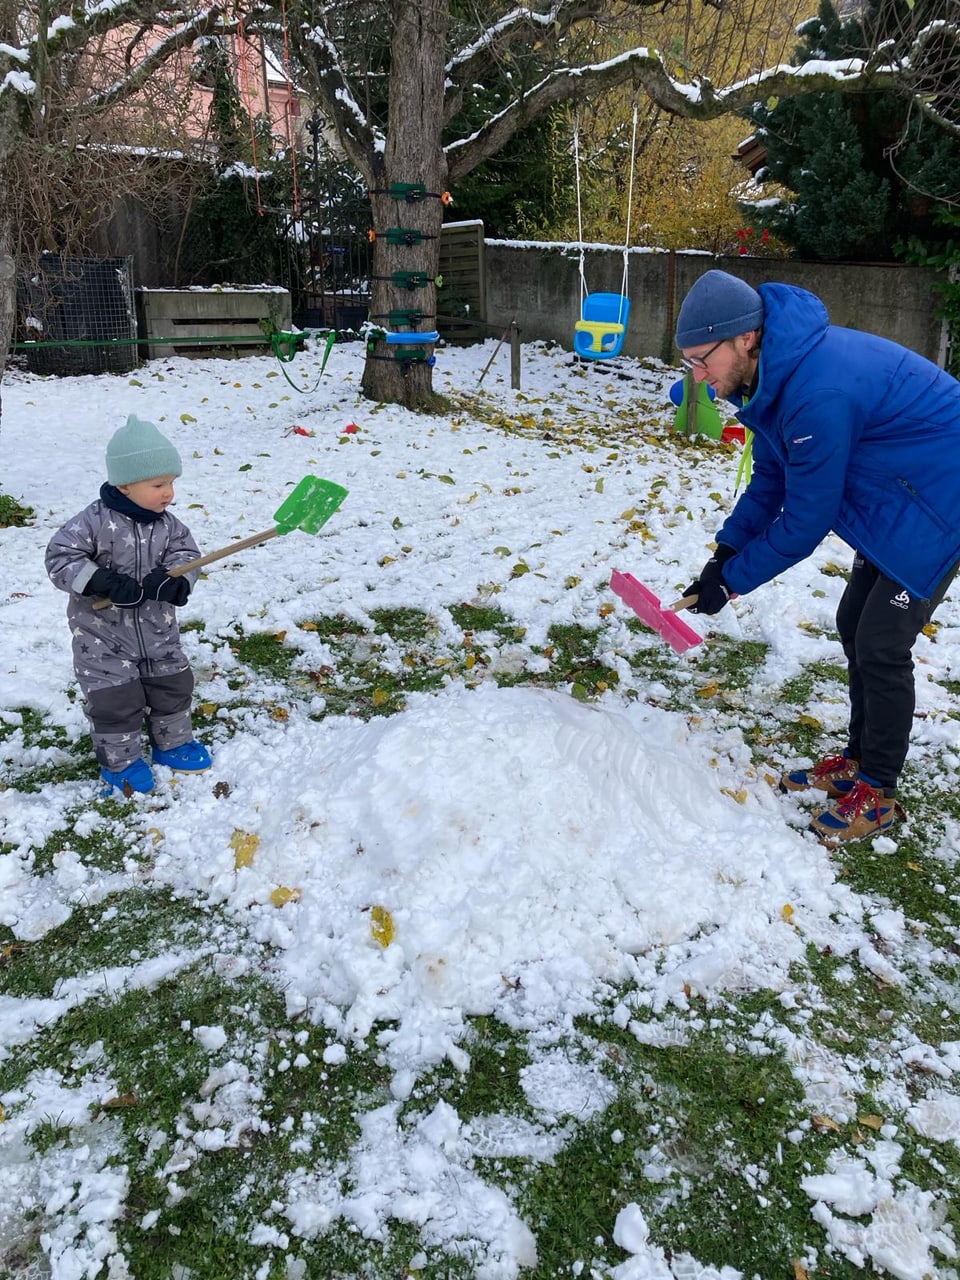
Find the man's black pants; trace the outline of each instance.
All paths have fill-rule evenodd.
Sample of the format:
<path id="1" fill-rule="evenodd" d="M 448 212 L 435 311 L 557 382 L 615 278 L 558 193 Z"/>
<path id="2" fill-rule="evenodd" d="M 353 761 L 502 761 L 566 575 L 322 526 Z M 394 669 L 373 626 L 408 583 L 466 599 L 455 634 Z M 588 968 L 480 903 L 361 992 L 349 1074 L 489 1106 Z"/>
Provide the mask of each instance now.
<path id="1" fill-rule="evenodd" d="M 835 619 L 848 665 L 850 712 L 847 752 L 860 762 L 861 771 L 884 788 L 894 790 L 907 755 L 915 705 L 913 644 L 946 592 L 960 565 L 955 565 L 943 579 L 930 599 L 916 599 L 857 552 L 849 582 L 841 599 Z"/>

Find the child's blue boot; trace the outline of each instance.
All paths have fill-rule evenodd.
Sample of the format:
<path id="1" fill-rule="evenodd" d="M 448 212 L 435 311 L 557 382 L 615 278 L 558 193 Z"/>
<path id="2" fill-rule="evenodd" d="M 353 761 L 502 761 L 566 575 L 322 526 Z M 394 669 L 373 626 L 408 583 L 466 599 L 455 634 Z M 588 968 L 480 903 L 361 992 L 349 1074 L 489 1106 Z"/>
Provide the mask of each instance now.
<path id="1" fill-rule="evenodd" d="M 209 752 L 203 744 L 195 739 L 180 746 L 166 750 L 154 747 L 152 751 L 153 762 L 181 772 L 199 772 L 210 768 L 212 762 Z"/>
<path id="2" fill-rule="evenodd" d="M 145 760 L 140 758 L 121 770 L 114 771 L 101 767 L 101 778 L 107 785 L 103 793 L 106 797 L 115 788 L 126 794 L 128 789 L 133 792 L 148 793 L 153 791 L 155 783 L 153 773 Z"/>

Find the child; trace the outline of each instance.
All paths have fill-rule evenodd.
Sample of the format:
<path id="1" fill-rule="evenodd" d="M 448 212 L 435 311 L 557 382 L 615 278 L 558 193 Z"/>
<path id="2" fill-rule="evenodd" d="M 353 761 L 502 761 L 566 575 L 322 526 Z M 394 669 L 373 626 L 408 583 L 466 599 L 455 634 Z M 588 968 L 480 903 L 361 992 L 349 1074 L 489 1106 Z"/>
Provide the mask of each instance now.
<path id="1" fill-rule="evenodd" d="M 210 768 L 208 750 L 192 737 L 190 709 L 195 678 L 180 644 L 175 608 L 185 604 L 199 572 L 172 577 L 168 570 L 200 556 L 190 531 L 167 509 L 174 497 L 174 481 L 182 472 L 181 456 L 155 425 L 131 415 L 106 446 L 107 479 L 98 499 L 70 520 L 53 536 L 46 551 L 45 568 L 55 586 L 69 593 L 67 615 L 73 639 L 73 661 L 103 781 L 125 793 L 153 791 L 155 776 L 141 753 L 141 731 L 145 715 L 154 763 L 188 773 Z M 110 607 L 93 608 L 106 597 Z"/>

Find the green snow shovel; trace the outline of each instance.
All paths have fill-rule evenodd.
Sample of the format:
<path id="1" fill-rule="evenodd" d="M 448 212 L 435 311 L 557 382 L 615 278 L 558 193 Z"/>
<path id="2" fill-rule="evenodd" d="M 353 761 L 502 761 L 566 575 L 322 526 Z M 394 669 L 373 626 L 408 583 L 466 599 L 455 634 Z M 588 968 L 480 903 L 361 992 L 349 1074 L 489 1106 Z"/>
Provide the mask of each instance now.
<path id="1" fill-rule="evenodd" d="M 293 530 L 299 530 L 315 535 L 340 506 L 348 494 L 347 490 L 334 482 L 310 475 L 303 478 L 274 513 L 275 524 L 272 528 L 237 541 L 173 568 L 169 572 L 171 577 L 179 576 Z M 111 603 L 108 598 L 95 601 L 94 609 L 106 608 Z"/>

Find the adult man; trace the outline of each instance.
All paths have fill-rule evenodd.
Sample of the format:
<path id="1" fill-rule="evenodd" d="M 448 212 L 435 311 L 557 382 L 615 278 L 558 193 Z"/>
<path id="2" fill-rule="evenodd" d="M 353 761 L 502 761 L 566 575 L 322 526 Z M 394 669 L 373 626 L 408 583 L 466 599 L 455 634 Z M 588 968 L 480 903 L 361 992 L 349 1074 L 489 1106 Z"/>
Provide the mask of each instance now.
<path id="1" fill-rule="evenodd" d="M 811 821 L 811 828 L 829 843 L 878 833 L 904 814 L 896 799 L 898 779 L 906 758 L 915 702 L 912 647 L 957 572 L 960 546 L 960 382 L 919 355 L 874 335 L 830 325 L 825 307 L 815 295 L 796 287 L 771 282 L 756 289 L 724 271 L 710 270 L 695 283 L 684 300 L 677 321 L 676 342 L 694 376 L 738 407 L 737 418 L 754 433 L 752 480 L 716 535 L 717 550 L 685 594 L 698 596 L 693 611 L 715 615 L 733 594 L 745 595 L 809 555 L 831 530 L 855 548 L 852 572 L 837 611 L 837 627 L 848 665 L 850 716 L 846 749 L 808 769 L 784 774 L 782 790 L 818 789 L 832 801 Z"/>

